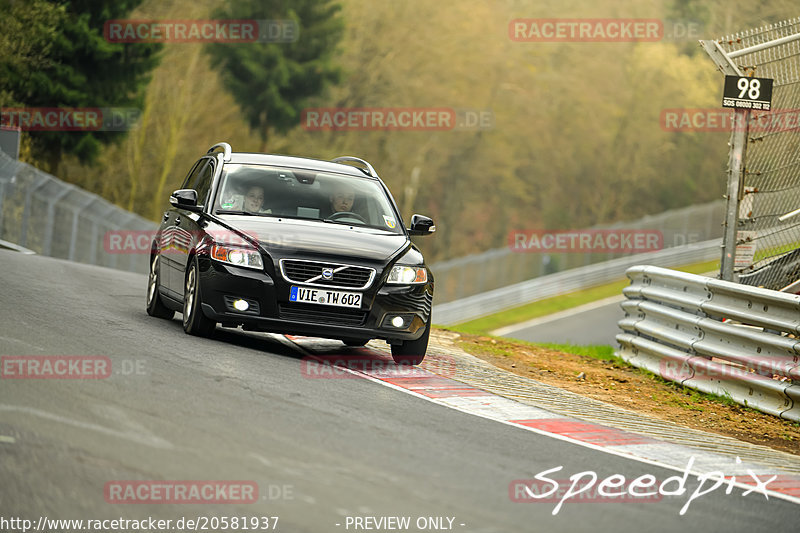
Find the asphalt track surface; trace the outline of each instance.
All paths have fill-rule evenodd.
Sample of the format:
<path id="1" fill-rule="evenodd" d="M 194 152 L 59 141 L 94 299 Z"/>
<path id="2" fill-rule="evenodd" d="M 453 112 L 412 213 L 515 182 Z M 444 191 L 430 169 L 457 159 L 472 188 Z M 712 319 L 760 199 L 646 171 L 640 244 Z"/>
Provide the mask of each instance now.
<path id="1" fill-rule="evenodd" d="M 67 519 L 218 517 L 279 516 L 277 531 L 293 532 L 366 531 L 346 526 L 348 517 L 411 516 L 412 532 L 418 517 L 454 517 L 452 530 L 475 532 L 557 531 L 629 532 L 654 531 L 753 532 L 787 530 L 800 522 L 800 505 L 735 488 L 730 495 L 719 489 L 695 500 L 683 517 L 678 513 L 699 483 L 690 475 L 686 495 L 645 502 L 566 503 L 554 516 L 555 503 L 514 503 L 509 496 L 509 484 L 563 464 L 558 480 L 589 469 L 602 478 L 618 473 L 631 479 L 648 473 L 663 481 L 677 472 L 562 441 L 454 410 L 366 379 L 311 379 L 302 371 L 304 354 L 281 337 L 218 328 L 214 340 L 184 335 L 178 314 L 172 322 L 151 318 L 144 311 L 146 276 L 0 250 L 0 356 L 81 355 L 110 357 L 113 369 L 110 378 L 93 380 L 1 379 L 0 387 L 0 517 Z M 247 504 L 116 504 L 105 501 L 104 486 L 119 480 L 251 480 L 259 486 L 258 502 Z"/>
<path id="2" fill-rule="evenodd" d="M 583 345 L 606 345 L 617 346 L 616 335 L 621 332 L 617 324 L 620 319 L 624 318 L 625 314 L 620 305 L 624 299 L 611 298 L 609 302 L 601 305 L 590 304 L 523 323 L 503 328 L 500 336 L 532 342 Z"/>

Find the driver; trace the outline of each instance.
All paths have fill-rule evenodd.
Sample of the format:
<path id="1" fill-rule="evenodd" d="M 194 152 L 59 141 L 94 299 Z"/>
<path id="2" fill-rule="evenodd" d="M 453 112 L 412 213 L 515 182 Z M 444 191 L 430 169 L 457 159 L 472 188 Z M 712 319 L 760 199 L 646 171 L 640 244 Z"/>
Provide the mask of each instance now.
<path id="1" fill-rule="evenodd" d="M 244 210 L 248 212 L 255 213 L 265 212 L 270 214 L 271 210 L 262 211 L 265 195 L 264 188 L 258 185 L 254 185 L 248 189 L 244 197 Z"/>
<path id="2" fill-rule="evenodd" d="M 341 182 L 336 184 L 335 188 L 329 198 L 331 205 L 332 213 L 343 212 L 352 212 L 352 210 L 355 198 L 355 191 L 353 187 L 346 183 Z"/>

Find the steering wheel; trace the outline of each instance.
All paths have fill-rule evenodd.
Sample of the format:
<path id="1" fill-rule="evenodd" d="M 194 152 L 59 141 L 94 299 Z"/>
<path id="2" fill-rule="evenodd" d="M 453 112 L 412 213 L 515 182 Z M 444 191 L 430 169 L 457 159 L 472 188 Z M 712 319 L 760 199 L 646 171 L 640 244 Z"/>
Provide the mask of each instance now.
<path id="1" fill-rule="evenodd" d="M 337 220 L 340 218 L 353 218 L 359 221 L 363 224 L 366 224 L 366 220 L 360 215 L 354 212 L 342 211 L 331 214 L 328 218 L 330 220 Z"/>

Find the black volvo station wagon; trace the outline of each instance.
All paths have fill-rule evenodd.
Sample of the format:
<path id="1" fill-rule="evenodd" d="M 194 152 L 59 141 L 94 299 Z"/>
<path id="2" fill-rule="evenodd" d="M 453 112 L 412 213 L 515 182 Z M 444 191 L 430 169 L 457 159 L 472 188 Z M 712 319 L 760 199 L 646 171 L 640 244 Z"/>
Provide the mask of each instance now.
<path id="1" fill-rule="evenodd" d="M 339 157 L 330 162 L 296 157 L 232 152 L 228 143 L 218 143 L 194 164 L 181 188 L 171 193 L 170 204 L 152 244 L 146 311 L 152 316 L 171 319 L 176 311 L 183 313 L 183 329 L 191 335 L 210 336 L 217 326 L 340 339 L 347 345 L 359 346 L 375 338 L 389 342 L 394 360 L 402 364 L 420 364 L 428 346 L 434 283 L 432 274 L 409 236 L 433 234 L 435 227 L 431 218 L 414 214 L 409 228 L 405 227 L 391 193 L 368 162 L 354 157 Z"/>

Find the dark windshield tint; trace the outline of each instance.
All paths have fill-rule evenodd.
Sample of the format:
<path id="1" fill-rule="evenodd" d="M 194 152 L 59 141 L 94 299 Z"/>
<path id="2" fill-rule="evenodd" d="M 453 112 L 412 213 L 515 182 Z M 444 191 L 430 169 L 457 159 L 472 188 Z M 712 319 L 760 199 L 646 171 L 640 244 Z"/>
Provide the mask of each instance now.
<path id="1" fill-rule="evenodd" d="M 374 227 L 401 234 L 400 224 L 382 187 L 376 180 L 331 173 L 297 169 L 288 169 L 254 165 L 227 164 L 224 168 L 214 213 L 221 214 L 230 213 L 303 218 L 327 222 Z"/>

